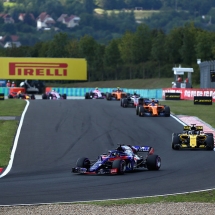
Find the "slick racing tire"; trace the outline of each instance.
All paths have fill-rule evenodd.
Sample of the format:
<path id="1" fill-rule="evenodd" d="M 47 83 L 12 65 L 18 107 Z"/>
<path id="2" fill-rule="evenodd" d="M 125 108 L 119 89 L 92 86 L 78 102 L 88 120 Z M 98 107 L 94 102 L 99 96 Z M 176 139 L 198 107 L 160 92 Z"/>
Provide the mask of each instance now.
<path id="1" fill-rule="evenodd" d="M 42 97 L 42 99 L 48 99 L 47 95 L 45 94 L 43 94 Z"/>
<path id="2" fill-rule="evenodd" d="M 137 105 L 136 108 L 136 115 L 138 116 L 139 115 L 139 111 L 140 105 Z"/>
<path id="3" fill-rule="evenodd" d="M 165 117 L 170 117 L 170 107 L 169 106 L 165 106 L 164 110 L 165 114 Z"/>
<path id="4" fill-rule="evenodd" d="M 62 97 L 63 99 L 67 99 L 67 94 L 63 94 Z"/>
<path id="5" fill-rule="evenodd" d="M 112 166 L 112 168 L 116 168 L 117 170 L 117 174 L 121 174 L 121 175 L 125 173 L 126 168 L 126 164 L 124 160 L 114 160 Z"/>
<path id="6" fill-rule="evenodd" d="M 127 106 L 128 108 L 128 100 L 126 98 L 122 98 L 124 99 L 121 99 L 122 103 L 122 107 L 126 108 Z"/>
<path id="7" fill-rule="evenodd" d="M 208 136 L 206 140 L 206 149 L 209 150 L 213 150 L 214 148 L 214 140 L 213 136 Z"/>
<path id="8" fill-rule="evenodd" d="M 76 163 L 76 167 L 85 168 L 89 169 L 90 167 L 90 160 L 89 159 L 85 157 L 82 157 L 78 159 Z"/>
<path id="9" fill-rule="evenodd" d="M 88 93 L 85 94 L 85 99 L 89 99 L 90 98 L 90 94 Z"/>
<path id="10" fill-rule="evenodd" d="M 8 99 L 13 99 L 13 96 L 9 94 L 8 97 Z"/>
<path id="11" fill-rule="evenodd" d="M 122 108 L 122 98 L 120 101 L 120 105 Z"/>
<path id="12" fill-rule="evenodd" d="M 35 100 L 36 99 L 34 94 L 30 96 L 31 100 Z"/>
<path id="13" fill-rule="evenodd" d="M 148 171 L 149 170 L 159 170 L 161 166 L 161 159 L 158 155 L 154 155 L 155 154 L 151 155 L 148 155 L 146 163 Z"/>
<path id="14" fill-rule="evenodd" d="M 139 106 L 139 111 L 138 115 L 141 117 L 144 117 L 145 112 L 144 114 L 145 110 L 144 112 L 144 107 L 143 106 Z"/>
<path id="15" fill-rule="evenodd" d="M 175 133 L 173 133 L 172 138 L 172 149 L 175 150 L 179 150 L 180 146 L 180 140 L 179 136 Z"/>
<path id="16" fill-rule="evenodd" d="M 107 93 L 106 98 L 107 100 L 111 100 L 111 93 Z"/>

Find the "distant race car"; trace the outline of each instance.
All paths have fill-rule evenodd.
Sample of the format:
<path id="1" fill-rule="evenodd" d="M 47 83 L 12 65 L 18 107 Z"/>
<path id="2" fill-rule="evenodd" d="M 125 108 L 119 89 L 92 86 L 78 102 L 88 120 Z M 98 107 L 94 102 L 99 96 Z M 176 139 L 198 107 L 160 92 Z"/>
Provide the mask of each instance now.
<path id="1" fill-rule="evenodd" d="M 139 105 L 144 103 L 145 99 L 138 94 L 134 93 L 135 94 L 130 94 L 128 92 L 126 98 L 122 98 L 120 103 L 121 107 L 125 107 L 124 108 L 131 106 L 131 107 L 135 107 Z"/>
<path id="2" fill-rule="evenodd" d="M 91 91 L 86 93 L 85 95 L 85 99 L 105 99 L 106 98 L 106 94 L 102 92 L 97 88 L 95 90 L 91 90 Z"/>
<path id="3" fill-rule="evenodd" d="M 110 101 L 111 100 L 122 100 L 120 99 L 125 98 L 127 97 L 127 93 L 126 93 L 121 89 L 119 87 L 116 89 L 112 90 L 112 91 L 111 93 L 107 93 L 106 95 L 106 99 Z"/>
<path id="4" fill-rule="evenodd" d="M 8 94 L 8 99 L 25 99 L 29 100 L 30 99 L 34 100 L 35 99 L 35 95 L 34 94 L 30 95 L 26 94 L 27 93 L 17 92 L 10 92 L 9 96 Z"/>
<path id="5" fill-rule="evenodd" d="M 139 115 L 140 117 L 149 116 L 160 116 L 169 117 L 170 115 L 170 107 L 165 105 L 161 105 L 158 100 L 152 99 L 144 99 L 143 104 L 140 104 L 136 106 L 136 115 Z"/>
<path id="6" fill-rule="evenodd" d="M 42 99 L 59 100 L 62 99 L 67 99 L 67 95 L 66 94 L 62 94 L 62 95 L 57 92 L 53 90 L 52 91 L 44 93 L 43 95 L 42 93 Z"/>
<path id="7" fill-rule="evenodd" d="M 214 148 L 214 140 L 213 133 L 204 133 L 203 130 L 203 126 L 196 126 L 196 124 L 191 124 L 191 126 L 185 126 L 184 125 L 183 132 L 179 133 L 173 133 L 172 136 L 172 149 L 176 150 L 181 149 L 187 149 L 185 148 L 192 149 L 202 149 L 213 150 Z"/>
<path id="8" fill-rule="evenodd" d="M 154 149 L 149 146 L 137 146 L 125 145 L 121 145 L 116 149 L 110 151 L 99 156 L 97 160 L 91 160 L 86 157 L 82 157 L 77 160 L 76 166 L 72 168 L 72 173 L 87 174 L 123 174 L 126 172 L 131 172 L 137 169 L 145 168 L 149 170 L 159 170 L 161 166 L 161 159 L 158 155 L 154 154 Z"/>

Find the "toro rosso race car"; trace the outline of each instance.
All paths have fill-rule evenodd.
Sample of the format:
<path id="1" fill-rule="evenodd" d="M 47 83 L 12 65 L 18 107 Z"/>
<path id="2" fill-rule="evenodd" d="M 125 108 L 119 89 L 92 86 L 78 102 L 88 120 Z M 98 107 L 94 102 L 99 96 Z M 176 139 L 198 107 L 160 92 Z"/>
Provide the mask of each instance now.
<path id="1" fill-rule="evenodd" d="M 86 93 L 85 95 L 85 99 L 102 99 L 106 98 L 106 97 L 105 93 L 101 92 L 97 87 L 95 90 L 91 90 L 91 91 Z"/>
<path id="2" fill-rule="evenodd" d="M 120 99 L 125 98 L 127 97 L 127 93 L 126 93 L 121 89 L 119 87 L 116 89 L 112 90 L 112 91 L 111 93 L 107 93 L 106 98 L 108 101 L 113 100 L 122 100 Z"/>
<path id="3" fill-rule="evenodd" d="M 124 108 L 131 106 L 131 107 L 135 107 L 139 105 L 144 103 L 145 99 L 138 94 L 137 93 L 131 94 L 128 93 L 126 98 L 122 98 L 120 103 L 121 107 L 125 107 Z"/>
<path id="4" fill-rule="evenodd" d="M 62 99 L 67 99 L 67 95 L 66 94 L 62 94 L 62 95 L 57 92 L 54 90 L 50 91 L 52 92 L 47 92 L 44 94 L 42 94 L 42 99 L 59 100 Z"/>
<path id="5" fill-rule="evenodd" d="M 8 94 L 8 99 L 24 99 L 29 100 L 30 99 L 34 100 L 35 99 L 35 95 L 34 94 L 30 95 L 24 93 L 20 91 L 16 92 L 10 92 L 9 96 Z"/>
<path id="6" fill-rule="evenodd" d="M 97 160 L 91 160 L 86 157 L 82 157 L 77 160 L 76 165 L 72 170 L 72 173 L 87 174 L 123 174 L 126 172 L 131 172 L 137 169 L 145 168 L 149 170 L 159 170 L 161 166 L 161 159 L 158 155 L 154 154 L 154 149 L 149 146 L 138 146 L 124 145 L 120 145 L 117 149 L 110 151 L 99 156 Z"/>
<path id="7" fill-rule="evenodd" d="M 196 126 L 196 124 L 191 124 L 191 126 L 185 126 L 184 125 L 183 132 L 179 133 L 173 133 L 172 136 L 172 149 L 176 150 L 184 148 L 183 149 L 189 148 L 187 149 L 202 149 L 213 150 L 214 148 L 214 140 L 213 133 L 204 133 L 203 130 L 203 126 Z"/>
<path id="8" fill-rule="evenodd" d="M 158 100 L 153 99 L 149 100 L 150 99 L 144 99 L 144 100 L 143 104 L 140 104 L 136 106 L 136 115 L 139 115 L 140 117 L 147 116 L 162 116 L 169 117 L 170 115 L 170 107 L 165 105 L 161 105 Z"/>

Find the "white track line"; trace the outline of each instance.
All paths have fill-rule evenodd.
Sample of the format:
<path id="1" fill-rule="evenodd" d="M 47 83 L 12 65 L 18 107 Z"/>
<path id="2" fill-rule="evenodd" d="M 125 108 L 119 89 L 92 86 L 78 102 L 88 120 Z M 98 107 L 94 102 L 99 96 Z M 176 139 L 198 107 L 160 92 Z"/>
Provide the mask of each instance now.
<path id="1" fill-rule="evenodd" d="M 30 103 L 27 99 L 26 101 L 27 103 L 21 117 L 18 128 L 16 134 L 12 150 L 9 163 L 7 167 L 0 176 L 0 178 L 4 177 L 7 173 L 8 174 L 9 171 L 11 170 L 15 154 L 18 142 L 18 141 L 20 134 L 21 129 L 23 124 L 25 114 L 27 110 Z"/>

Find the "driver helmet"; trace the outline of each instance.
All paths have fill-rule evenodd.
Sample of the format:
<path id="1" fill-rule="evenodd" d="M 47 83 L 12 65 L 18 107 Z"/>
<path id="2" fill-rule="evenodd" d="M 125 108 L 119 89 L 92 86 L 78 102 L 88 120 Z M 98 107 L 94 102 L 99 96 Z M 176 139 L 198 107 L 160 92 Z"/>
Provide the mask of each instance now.
<path id="1" fill-rule="evenodd" d="M 134 93 L 135 97 L 137 94 L 135 91 Z"/>
<path id="2" fill-rule="evenodd" d="M 98 90 L 98 87 L 96 87 L 95 90 Z"/>
<path id="3" fill-rule="evenodd" d="M 55 92 L 55 90 L 53 88 L 51 92 Z"/>

